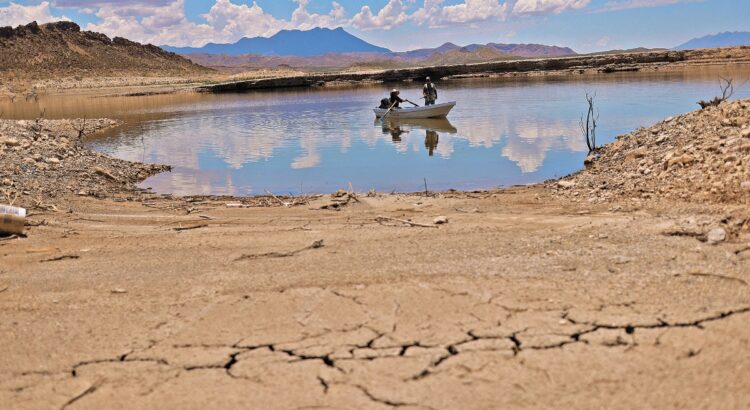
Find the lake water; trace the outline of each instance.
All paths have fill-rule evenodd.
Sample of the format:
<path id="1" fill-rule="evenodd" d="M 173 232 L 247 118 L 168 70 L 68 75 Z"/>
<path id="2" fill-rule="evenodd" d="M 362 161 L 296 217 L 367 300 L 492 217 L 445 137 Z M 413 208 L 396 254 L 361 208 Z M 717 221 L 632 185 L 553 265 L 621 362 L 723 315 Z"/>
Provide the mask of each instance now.
<path id="1" fill-rule="evenodd" d="M 696 101 L 719 94 L 718 79 L 720 75 L 732 76 L 739 83 L 750 77 L 750 69 L 728 71 L 715 69 L 688 73 L 637 73 L 581 77 L 573 79 L 474 80 L 438 83 L 441 102 L 459 102 L 446 120 L 376 122 L 372 110 L 394 85 L 344 89 L 293 90 L 223 95 L 182 94 L 159 96 L 115 98 L 56 97 L 4 107 L 11 117 L 33 117 L 43 109 L 47 117 L 105 116 L 124 119 L 125 125 L 88 141 L 92 148 L 124 159 L 173 165 L 175 170 L 149 179 L 142 185 L 163 193 L 252 195 L 270 192 L 278 194 L 327 193 L 352 185 L 357 191 L 422 191 L 426 182 L 429 190 L 476 189 L 534 183 L 580 170 L 588 149 L 579 127 L 580 116 L 586 111 L 585 92 L 596 93 L 595 104 L 600 113 L 598 135 L 599 143 L 611 142 L 616 136 L 659 121 L 670 116 L 697 109 Z M 421 94 L 421 84 L 400 84 L 402 96 L 417 102 Z M 734 97 L 750 98 L 750 86 L 738 89 Z"/>

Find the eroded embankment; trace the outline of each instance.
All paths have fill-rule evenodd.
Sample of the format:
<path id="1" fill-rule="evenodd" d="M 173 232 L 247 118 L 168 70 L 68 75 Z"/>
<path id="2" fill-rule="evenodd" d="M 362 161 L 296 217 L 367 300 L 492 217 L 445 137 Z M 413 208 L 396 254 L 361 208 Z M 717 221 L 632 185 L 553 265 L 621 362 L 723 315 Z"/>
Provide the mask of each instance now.
<path id="1" fill-rule="evenodd" d="M 421 81 L 427 76 L 435 79 L 506 75 L 537 75 L 552 74 L 571 75 L 595 72 L 602 73 L 627 72 L 675 67 L 700 66 L 719 64 L 750 64 L 750 46 L 725 49 L 674 51 L 660 51 L 641 53 L 594 55 L 540 59 L 518 60 L 471 64 L 425 67 L 358 73 L 337 73 L 290 76 L 226 82 L 201 86 L 196 89 L 203 92 L 233 92 L 245 90 L 277 88 L 321 86 L 331 84 L 344 84 L 378 82 Z"/>

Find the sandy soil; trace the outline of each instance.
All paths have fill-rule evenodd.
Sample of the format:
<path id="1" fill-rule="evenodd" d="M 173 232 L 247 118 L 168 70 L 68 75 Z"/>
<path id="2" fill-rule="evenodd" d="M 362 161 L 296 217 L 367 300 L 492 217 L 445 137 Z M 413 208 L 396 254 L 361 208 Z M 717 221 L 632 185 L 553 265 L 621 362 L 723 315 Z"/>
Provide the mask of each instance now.
<path id="1" fill-rule="evenodd" d="M 11 408 L 354 408 L 643 407 L 747 408 L 750 404 L 750 299 L 750 237 L 746 234 L 715 246 L 673 232 L 685 223 L 710 228 L 738 209 L 671 202 L 637 206 L 582 205 L 551 198 L 543 187 L 467 194 L 445 194 L 435 197 L 396 195 L 361 197 L 336 211 L 322 208 L 332 200 L 326 197 L 295 207 L 229 208 L 224 201 L 191 201 L 156 198 L 144 204 L 71 197 L 68 211 L 35 213 L 28 238 L 0 241 L 0 346 L 0 401 Z M 411 226 L 378 217 L 411 220 L 429 227 Z M 447 216 L 449 223 L 432 228 L 436 216 Z"/>

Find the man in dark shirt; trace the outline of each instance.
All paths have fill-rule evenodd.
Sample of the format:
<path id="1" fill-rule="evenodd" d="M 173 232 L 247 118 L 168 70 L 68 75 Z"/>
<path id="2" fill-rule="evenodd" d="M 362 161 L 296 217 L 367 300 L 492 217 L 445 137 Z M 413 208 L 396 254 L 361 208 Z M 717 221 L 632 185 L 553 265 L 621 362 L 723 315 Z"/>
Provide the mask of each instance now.
<path id="1" fill-rule="evenodd" d="M 400 108 L 400 103 L 405 102 L 405 100 L 404 100 L 399 97 L 400 91 L 397 89 L 393 89 L 391 92 L 390 97 L 390 101 L 391 105 L 395 108 Z"/>
<path id="2" fill-rule="evenodd" d="M 436 89 L 430 78 L 431 77 L 426 77 L 426 83 L 423 89 L 423 96 L 425 100 L 425 105 L 434 105 L 438 97 L 438 94 Z"/>

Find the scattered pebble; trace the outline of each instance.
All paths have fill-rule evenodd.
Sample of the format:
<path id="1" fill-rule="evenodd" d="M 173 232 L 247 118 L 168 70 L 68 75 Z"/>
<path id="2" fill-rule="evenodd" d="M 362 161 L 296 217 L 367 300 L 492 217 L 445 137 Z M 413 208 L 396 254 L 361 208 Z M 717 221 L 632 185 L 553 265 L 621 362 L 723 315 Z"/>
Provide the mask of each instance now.
<path id="1" fill-rule="evenodd" d="M 433 221 L 434 224 L 438 225 L 447 224 L 448 222 L 448 218 L 445 216 L 437 216 Z"/>
<path id="2" fill-rule="evenodd" d="M 713 245 L 717 244 L 726 240 L 727 234 L 725 228 L 718 227 L 709 231 L 707 235 L 707 243 Z"/>

